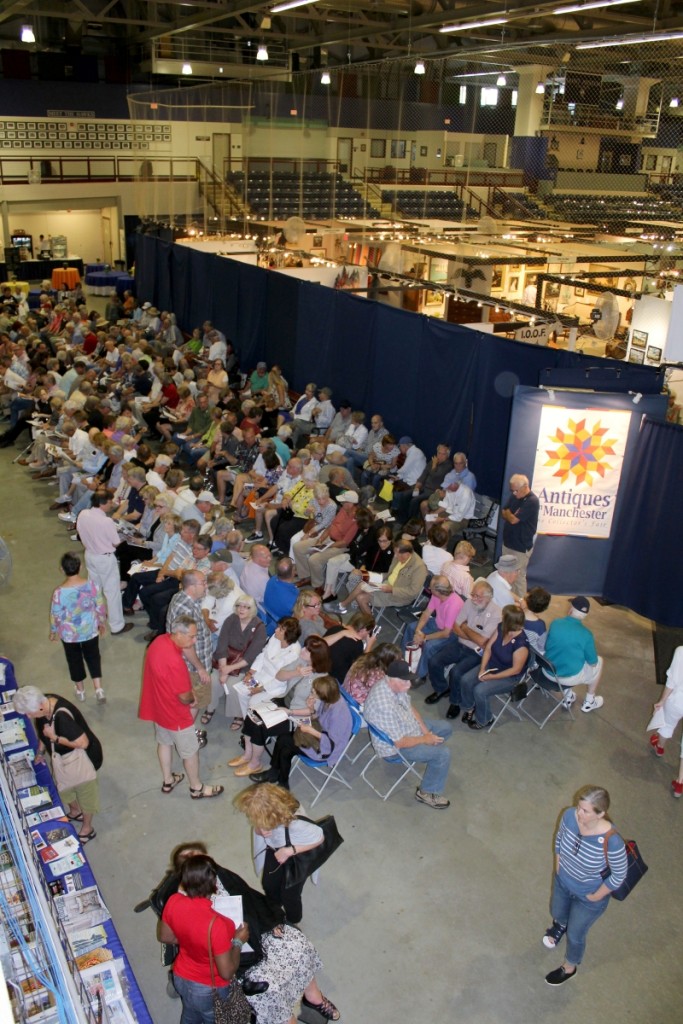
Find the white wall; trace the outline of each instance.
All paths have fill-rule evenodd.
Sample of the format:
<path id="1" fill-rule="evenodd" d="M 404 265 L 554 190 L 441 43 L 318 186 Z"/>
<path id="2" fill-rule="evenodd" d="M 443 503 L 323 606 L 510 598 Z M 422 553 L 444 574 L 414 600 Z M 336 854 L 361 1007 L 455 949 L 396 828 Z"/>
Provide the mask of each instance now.
<path id="1" fill-rule="evenodd" d="M 106 263 L 118 258 L 118 254 L 104 253 L 102 224 L 103 216 L 112 218 L 112 235 L 118 231 L 116 207 L 87 210 L 55 211 L 10 213 L 9 219 L 10 233 L 25 232 L 34 236 L 34 255 L 36 252 L 39 235 L 66 236 L 69 255 L 81 257 L 88 262 L 94 262 L 98 259 Z"/>

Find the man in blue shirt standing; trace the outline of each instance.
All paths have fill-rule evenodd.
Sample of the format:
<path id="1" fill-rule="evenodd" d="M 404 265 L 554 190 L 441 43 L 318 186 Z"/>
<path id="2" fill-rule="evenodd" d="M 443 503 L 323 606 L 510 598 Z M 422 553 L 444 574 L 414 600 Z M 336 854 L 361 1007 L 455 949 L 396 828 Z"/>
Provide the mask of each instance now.
<path id="1" fill-rule="evenodd" d="M 503 520 L 503 538 L 502 555 L 515 555 L 518 561 L 519 573 L 513 589 L 521 597 L 528 591 L 526 575 L 527 568 L 532 552 L 536 534 L 540 507 L 538 497 L 531 491 L 528 478 L 521 474 L 515 474 L 509 479 L 510 493 L 507 501 L 501 510 L 501 516 Z"/>
<path id="2" fill-rule="evenodd" d="M 586 684 L 587 690 L 581 710 L 586 713 L 600 708 L 604 702 L 603 697 L 595 695 L 600 680 L 603 667 L 603 660 L 597 653 L 592 632 L 582 623 L 590 609 L 590 603 L 585 596 L 577 596 L 570 600 L 568 616 L 553 622 L 548 632 L 545 655 L 553 664 L 560 682 L 564 689 L 564 701 L 568 706 L 577 699 L 572 686 Z"/>

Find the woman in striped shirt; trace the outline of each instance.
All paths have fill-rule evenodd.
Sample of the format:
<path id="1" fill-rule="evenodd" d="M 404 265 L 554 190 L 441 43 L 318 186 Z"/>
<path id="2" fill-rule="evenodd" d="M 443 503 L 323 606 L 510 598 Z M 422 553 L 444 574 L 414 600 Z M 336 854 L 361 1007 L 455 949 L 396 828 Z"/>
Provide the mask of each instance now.
<path id="1" fill-rule="evenodd" d="M 546 983 L 559 986 L 576 975 L 577 967 L 582 961 L 588 931 L 607 908 L 611 893 L 619 887 L 625 879 L 627 863 L 624 842 L 614 829 L 607 813 L 610 805 L 610 797 L 605 789 L 586 785 L 578 792 L 575 805 L 564 812 L 555 840 L 555 872 L 551 905 L 553 922 L 542 940 L 546 948 L 555 948 L 566 931 L 567 945 L 565 960 L 561 966 L 547 975 Z"/>

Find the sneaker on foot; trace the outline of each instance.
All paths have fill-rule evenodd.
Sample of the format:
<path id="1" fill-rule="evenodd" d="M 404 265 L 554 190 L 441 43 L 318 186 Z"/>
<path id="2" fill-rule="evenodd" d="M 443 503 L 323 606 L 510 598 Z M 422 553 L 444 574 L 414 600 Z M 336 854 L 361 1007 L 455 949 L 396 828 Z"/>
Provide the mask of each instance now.
<path id="1" fill-rule="evenodd" d="M 660 743 L 660 739 L 658 733 L 654 733 L 650 738 L 649 742 L 651 746 L 653 753 L 658 757 L 662 757 L 664 754 L 664 747 Z"/>
<path id="2" fill-rule="evenodd" d="M 574 967 L 574 971 L 570 972 L 565 971 L 564 967 L 560 965 L 560 967 L 546 975 L 545 979 L 548 984 L 552 986 L 558 986 L 575 977 L 578 968 Z"/>
<path id="3" fill-rule="evenodd" d="M 567 707 L 571 706 L 576 700 L 576 693 L 572 689 L 568 689 L 564 691 L 563 706 Z"/>
<path id="4" fill-rule="evenodd" d="M 417 800 L 435 809 L 444 809 L 450 806 L 450 801 L 439 794 L 425 792 L 418 788 L 415 794 Z"/>
<path id="5" fill-rule="evenodd" d="M 63 513 L 58 513 L 58 518 L 62 521 L 68 523 L 76 523 L 76 517 L 73 513 L 69 512 L 65 512 Z"/>
<path id="6" fill-rule="evenodd" d="M 247 538 L 247 542 L 252 542 L 263 539 L 263 533 L 258 531 L 253 531 Z"/>
<path id="7" fill-rule="evenodd" d="M 603 706 L 604 700 L 602 696 L 591 695 L 586 697 L 581 707 L 582 712 L 588 713 Z"/>
<path id="8" fill-rule="evenodd" d="M 683 782 L 679 782 L 678 780 L 672 780 L 671 786 L 672 788 L 672 794 L 675 798 L 679 798 L 683 797 Z"/>
<path id="9" fill-rule="evenodd" d="M 546 930 L 542 940 L 544 946 L 549 949 L 554 949 L 566 932 L 566 926 L 561 925 L 558 921 L 553 921 L 552 926 Z"/>

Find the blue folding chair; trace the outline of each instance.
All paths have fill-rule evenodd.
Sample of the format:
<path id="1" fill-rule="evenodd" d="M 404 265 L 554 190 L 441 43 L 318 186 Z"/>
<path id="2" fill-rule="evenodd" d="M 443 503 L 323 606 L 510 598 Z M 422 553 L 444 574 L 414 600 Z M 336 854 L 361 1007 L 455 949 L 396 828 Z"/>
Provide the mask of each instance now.
<path id="1" fill-rule="evenodd" d="M 342 696 L 349 705 L 359 716 L 361 720 L 360 729 L 367 729 L 368 727 L 363 715 L 362 708 L 358 702 L 349 692 L 345 690 L 344 686 L 340 685 L 339 689 Z M 348 760 L 351 764 L 355 764 L 371 744 L 369 738 L 360 750 L 352 758 L 348 753 L 348 748 L 342 756 Z"/>
<path id="2" fill-rule="evenodd" d="M 420 773 L 411 762 L 406 759 L 388 735 L 368 721 L 367 723 L 370 736 L 392 747 L 395 753 L 387 757 L 382 757 L 376 751 L 361 772 L 361 777 L 376 794 L 385 802 L 397 787 L 410 773 L 414 774 L 420 783 L 422 778 Z M 376 760 L 380 760 L 388 764 L 401 766 L 403 769 L 399 777 L 387 791 L 383 793 L 373 784 L 367 776 L 368 770 Z"/>
<path id="3" fill-rule="evenodd" d="M 300 753 L 294 762 L 290 775 L 290 781 L 298 770 L 315 791 L 316 795 L 311 803 L 311 807 L 315 805 L 330 781 L 335 779 L 351 790 L 351 784 L 340 774 L 339 765 L 361 727 L 362 719 L 359 713 L 353 706 L 348 706 L 352 719 L 352 729 L 350 737 L 339 758 L 334 765 L 330 765 L 328 761 L 318 761 Z M 325 780 L 320 787 L 316 783 L 316 776 L 322 776 Z M 312 769 L 315 774 L 309 774 L 304 770 L 304 766 Z"/>

